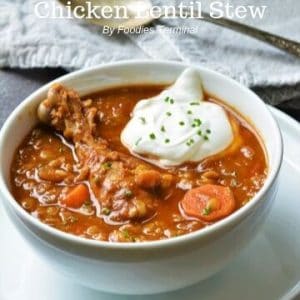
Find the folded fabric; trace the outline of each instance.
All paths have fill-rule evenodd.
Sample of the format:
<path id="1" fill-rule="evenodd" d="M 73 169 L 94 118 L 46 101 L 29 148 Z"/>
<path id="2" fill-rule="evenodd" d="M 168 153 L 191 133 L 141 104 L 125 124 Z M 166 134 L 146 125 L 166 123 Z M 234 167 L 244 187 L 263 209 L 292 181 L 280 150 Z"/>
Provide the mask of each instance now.
<path id="1" fill-rule="evenodd" d="M 113 61 L 128 59 L 160 59 L 175 60 L 209 67 L 228 75 L 251 87 L 259 87 L 260 93 L 267 102 L 275 105 L 284 101 L 300 97 L 300 59 L 292 56 L 254 39 L 196 19 L 177 20 L 163 19 L 155 21 L 150 32 L 139 34 L 115 34 L 111 36 L 103 34 L 102 28 L 74 19 L 68 19 L 38 18 L 34 10 L 35 5 L 42 0 L 0 0 L 0 66 L 25 68 L 40 67 L 63 67 L 69 69 L 75 69 L 84 68 Z M 281 0 L 240 1 L 236 0 L 221 2 L 236 5 L 267 5 L 264 17 L 260 19 L 247 18 L 241 22 L 296 40 L 300 40 L 300 2 L 292 0 L 281 1 Z M 188 4 L 192 1 L 166 1 L 158 0 L 154 4 L 175 5 L 181 2 Z M 187 28 L 193 28 L 193 30 L 183 30 L 179 33 L 169 30 L 176 27 Z M 200 1 L 205 3 L 204 10 L 210 1 Z M 46 0 L 50 4 L 56 0 Z"/>

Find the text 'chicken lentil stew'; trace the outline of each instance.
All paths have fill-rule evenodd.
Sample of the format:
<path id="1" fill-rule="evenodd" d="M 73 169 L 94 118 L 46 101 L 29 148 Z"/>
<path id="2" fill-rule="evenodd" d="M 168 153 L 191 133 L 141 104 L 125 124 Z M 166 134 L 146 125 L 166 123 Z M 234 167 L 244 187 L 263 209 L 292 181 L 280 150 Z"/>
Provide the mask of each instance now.
<path id="1" fill-rule="evenodd" d="M 172 86 L 142 85 L 111 88 L 82 98 L 73 90 L 56 83 L 49 89 L 47 98 L 40 105 L 37 112 L 40 122 L 28 135 L 16 151 L 11 169 L 12 193 L 21 206 L 40 221 L 62 231 L 90 239 L 114 242 L 140 242 L 165 239 L 189 233 L 210 225 L 226 217 L 247 203 L 261 189 L 267 175 L 267 162 L 263 146 L 255 131 L 247 121 L 231 108 L 203 92 L 201 79 L 195 70 L 187 69 Z"/>

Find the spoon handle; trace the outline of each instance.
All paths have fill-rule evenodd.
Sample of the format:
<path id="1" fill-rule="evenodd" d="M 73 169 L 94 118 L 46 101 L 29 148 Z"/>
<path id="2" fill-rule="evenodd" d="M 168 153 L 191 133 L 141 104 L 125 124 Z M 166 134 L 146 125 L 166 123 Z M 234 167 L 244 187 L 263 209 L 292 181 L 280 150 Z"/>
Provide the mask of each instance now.
<path id="1" fill-rule="evenodd" d="M 230 29 L 247 35 L 262 41 L 278 48 L 296 56 L 300 58 L 300 43 L 295 41 L 290 40 L 277 35 L 272 34 L 268 32 L 234 21 L 230 19 L 222 18 L 215 18 L 211 17 L 209 13 L 202 12 L 202 19 L 198 20 L 203 20 L 220 26 L 225 27 Z"/>

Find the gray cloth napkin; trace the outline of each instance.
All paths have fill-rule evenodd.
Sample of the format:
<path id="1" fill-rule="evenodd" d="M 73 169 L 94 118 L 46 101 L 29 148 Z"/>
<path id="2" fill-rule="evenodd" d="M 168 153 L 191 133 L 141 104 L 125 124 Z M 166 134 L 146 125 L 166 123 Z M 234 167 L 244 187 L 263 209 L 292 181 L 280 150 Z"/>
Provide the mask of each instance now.
<path id="1" fill-rule="evenodd" d="M 64 19 L 38 19 L 34 12 L 34 5 L 42 0 L 0 0 L 0 67 L 18 67 L 22 68 L 43 67 L 62 67 L 70 69 L 86 68 L 98 64 L 127 59 L 163 59 L 181 61 L 214 69 L 232 77 L 246 85 L 256 89 L 268 103 L 275 105 L 288 100 L 293 100 L 293 106 L 300 108 L 300 59 L 287 54 L 256 40 L 217 26 L 196 20 L 158 20 L 150 33 L 138 34 L 120 34 L 109 37 L 103 34 L 100 27 L 89 25 L 83 21 Z M 236 5 L 268 5 L 263 19 L 255 19 L 247 18 L 241 22 L 296 40 L 300 41 L 300 1 L 290 0 L 267 0 L 249 1 L 234 0 L 221 2 Z M 167 28 L 177 27 L 197 28 L 196 32 L 181 34 L 170 33 Z M 177 4 L 181 1 L 189 5 L 190 1 L 182 1 L 172 0 L 168 1 L 156 0 L 154 4 Z M 204 9 L 212 1 L 202 1 Z M 46 0 L 50 3 L 56 0 Z"/>

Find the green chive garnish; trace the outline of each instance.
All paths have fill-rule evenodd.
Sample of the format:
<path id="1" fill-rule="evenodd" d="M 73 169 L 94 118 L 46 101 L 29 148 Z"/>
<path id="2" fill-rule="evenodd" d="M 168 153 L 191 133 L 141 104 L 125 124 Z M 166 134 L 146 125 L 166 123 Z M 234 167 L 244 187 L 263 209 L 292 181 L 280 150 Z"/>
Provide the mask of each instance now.
<path id="1" fill-rule="evenodd" d="M 193 113 L 191 112 L 193 111 L 189 110 L 188 109 L 187 114 L 191 115 Z"/>
<path id="2" fill-rule="evenodd" d="M 174 104 L 174 99 L 170 98 L 171 97 L 167 97 L 163 100 L 167 103 Z"/>
<path id="3" fill-rule="evenodd" d="M 102 165 L 104 169 L 110 169 L 112 167 L 112 163 L 110 162 L 104 162 Z"/>
<path id="4" fill-rule="evenodd" d="M 212 132 L 210 131 L 212 130 L 208 129 L 207 128 L 206 133 L 210 134 Z"/>
<path id="5" fill-rule="evenodd" d="M 200 103 L 198 102 L 192 102 L 189 104 L 193 106 L 194 105 L 200 105 Z"/>
<path id="6" fill-rule="evenodd" d="M 127 229 L 125 229 L 122 231 L 124 238 L 129 239 L 130 237 L 130 235 Z"/>
<path id="7" fill-rule="evenodd" d="M 194 139 L 189 139 L 189 140 L 186 144 L 187 146 L 191 146 L 194 142 Z"/>
<path id="8" fill-rule="evenodd" d="M 140 117 L 140 119 L 142 123 L 142 124 L 146 124 L 146 119 L 144 117 Z"/>
<path id="9" fill-rule="evenodd" d="M 202 123 L 203 122 L 199 119 L 194 119 L 193 124 L 192 122 L 192 127 L 195 128 L 196 127 L 200 127 Z"/>
<path id="10" fill-rule="evenodd" d="M 202 131 L 200 130 L 196 133 L 200 136 L 202 136 Z"/>
<path id="11" fill-rule="evenodd" d="M 203 122 L 199 119 L 194 119 L 194 123 L 195 121 L 196 126 L 200 126 L 202 123 Z"/>
<path id="12" fill-rule="evenodd" d="M 203 138 L 205 139 L 203 140 L 209 140 L 209 138 L 206 134 Z"/>
<path id="13" fill-rule="evenodd" d="M 186 124 L 182 121 L 180 121 L 179 124 L 180 126 L 184 126 Z"/>
<path id="14" fill-rule="evenodd" d="M 165 143 L 169 143 L 171 141 L 169 139 L 165 139 Z"/>
<path id="15" fill-rule="evenodd" d="M 172 115 L 171 112 L 167 112 L 166 114 L 167 116 L 171 116 Z"/>
<path id="16" fill-rule="evenodd" d="M 109 208 L 105 207 L 103 207 L 101 212 L 103 213 L 101 214 L 108 215 L 109 215 L 111 211 L 110 210 Z"/>
<path id="17" fill-rule="evenodd" d="M 149 135 L 150 139 L 153 139 L 153 141 L 156 137 L 154 133 L 152 133 Z"/>
<path id="18" fill-rule="evenodd" d="M 212 210 L 210 206 L 209 205 L 205 207 L 202 212 L 202 215 L 206 216 L 210 214 Z"/>
<path id="19" fill-rule="evenodd" d="M 133 192 L 131 190 L 127 189 L 125 189 L 124 194 L 125 197 L 129 198 L 133 196 Z"/>
<path id="20" fill-rule="evenodd" d="M 140 142 L 142 140 L 141 136 L 136 142 L 135 145 L 137 146 Z"/>
<path id="21" fill-rule="evenodd" d="M 161 126 L 161 131 L 164 132 L 166 131 L 164 126 Z"/>

